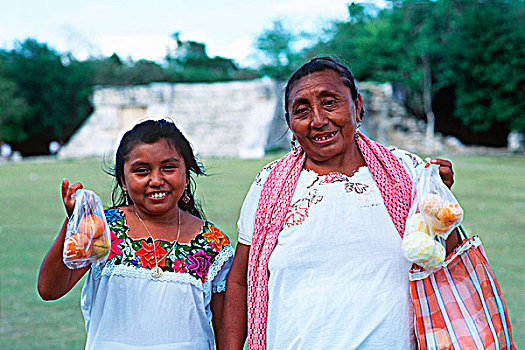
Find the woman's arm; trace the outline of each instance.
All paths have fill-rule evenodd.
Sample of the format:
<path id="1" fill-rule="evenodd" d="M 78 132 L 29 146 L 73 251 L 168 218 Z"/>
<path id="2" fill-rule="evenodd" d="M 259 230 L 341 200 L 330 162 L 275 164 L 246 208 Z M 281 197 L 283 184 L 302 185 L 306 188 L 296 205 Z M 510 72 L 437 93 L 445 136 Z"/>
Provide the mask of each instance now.
<path id="1" fill-rule="evenodd" d="M 42 299 L 47 300 L 56 300 L 69 292 L 88 270 L 90 266 L 74 270 L 69 269 L 63 262 L 63 249 L 67 227 L 68 219 L 66 219 L 57 237 L 44 258 L 39 271 L 37 286 L 38 292 Z M 76 183 L 70 187 L 67 179 L 63 179 L 61 189 L 63 201 L 68 217 L 72 215 L 75 204 L 75 200 L 72 196 L 77 190 L 83 187 L 80 183 Z"/>
<path id="2" fill-rule="evenodd" d="M 446 255 L 447 255 L 455 249 L 460 242 L 458 233 L 457 229 L 454 229 L 449 235 L 445 243 L 446 243 Z"/>
<path id="3" fill-rule="evenodd" d="M 439 174 L 444 184 L 445 184 L 450 190 L 454 182 L 454 173 L 452 167 L 452 163 L 446 159 L 435 158 L 430 160 L 432 164 L 439 164 Z M 457 230 L 455 228 L 449 235 L 446 241 L 446 253 L 447 255 L 455 249 L 460 242 Z"/>
<path id="4" fill-rule="evenodd" d="M 224 342 L 226 350 L 242 350 L 246 339 L 247 331 L 247 275 L 250 246 L 238 242 L 233 263 L 227 278 L 224 312 L 223 317 Z"/>
<path id="5" fill-rule="evenodd" d="M 219 293 L 213 293 L 211 301 L 210 306 L 213 317 L 212 318 L 212 324 L 214 332 L 215 337 L 216 349 L 221 350 L 224 348 L 223 335 L 223 316 L 224 302 L 224 298 L 225 292 Z"/>

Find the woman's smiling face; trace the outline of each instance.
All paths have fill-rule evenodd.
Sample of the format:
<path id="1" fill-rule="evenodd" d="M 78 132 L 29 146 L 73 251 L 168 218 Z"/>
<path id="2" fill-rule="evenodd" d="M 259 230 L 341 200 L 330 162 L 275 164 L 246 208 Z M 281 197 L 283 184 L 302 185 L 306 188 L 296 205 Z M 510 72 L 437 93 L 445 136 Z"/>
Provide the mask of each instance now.
<path id="1" fill-rule="evenodd" d="M 346 155 L 350 155 L 355 146 L 354 137 L 357 124 L 360 120 L 359 116 L 362 106 L 362 100 L 359 94 L 356 100 L 352 99 L 351 92 L 336 72 L 330 69 L 315 72 L 300 79 L 291 87 L 289 98 L 289 116 L 288 125 L 307 156 L 307 161 L 312 161 L 318 164 L 343 160 Z"/>
<path id="2" fill-rule="evenodd" d="M 178 201 L 182 196 L 188 181 L 184 159 L 176 149 L 168 143 L 167 139 L 162 139 L 153 143 L 139 143 L 132 148 L 124 165 L 124 177 L 123 181 L 124 187 L 133 201 L 137 210 L 150 215 L 160 215 L 170 213 L 170 211 L 178 208 Z"/>

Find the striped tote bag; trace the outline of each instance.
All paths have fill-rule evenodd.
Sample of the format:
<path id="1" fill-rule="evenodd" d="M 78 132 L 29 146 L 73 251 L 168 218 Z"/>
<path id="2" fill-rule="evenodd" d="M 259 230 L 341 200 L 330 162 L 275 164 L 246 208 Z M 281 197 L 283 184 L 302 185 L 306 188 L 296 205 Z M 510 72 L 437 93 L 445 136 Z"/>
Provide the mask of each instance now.
<path id="1" fill-rule="evenodd" d="M 447 257 L 442 268 L 433 272 L 427 272 L 415 265 L 410 272 L 410 292 L 415 311 L 415 327 L 419 348 L 431 350 L 444 349 L 516 349 L 513 341 L 510 322 L 505 302 L 498 283 L 493 272 L 490 268 L 480 240 L 478 236 L 468 238 L 460 225 L 459 230 L 464 237 L 461 245 Z"/>

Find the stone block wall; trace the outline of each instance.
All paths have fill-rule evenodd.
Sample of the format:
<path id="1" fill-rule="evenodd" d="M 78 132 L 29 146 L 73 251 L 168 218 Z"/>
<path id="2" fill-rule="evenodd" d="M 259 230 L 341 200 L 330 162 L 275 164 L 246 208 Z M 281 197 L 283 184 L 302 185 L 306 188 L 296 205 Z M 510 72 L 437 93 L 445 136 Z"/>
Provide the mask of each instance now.
<path id="1" fill-rule="evenodd" d="M 268 149 L 281 147 L 288 143 L 289 137 L 280 138 L 286 133 L 286 125 L 282 119 L 280 93 L 281 86 L 266 77 L 258 80 L 215 83 L 181 84 L 157 83 L 141 86 L 96 88 L 92 100 L 95 108 L 92 114 L 59 153 L 59 157 L 63 158 L 110 155 L 114 152 L 123 133 L 131 128 L 138 122 L 145 119 L 171 118 L 190 141 L 198 154 L 202 156 L 210 156 L 252 158 L 262 157 Z"/>

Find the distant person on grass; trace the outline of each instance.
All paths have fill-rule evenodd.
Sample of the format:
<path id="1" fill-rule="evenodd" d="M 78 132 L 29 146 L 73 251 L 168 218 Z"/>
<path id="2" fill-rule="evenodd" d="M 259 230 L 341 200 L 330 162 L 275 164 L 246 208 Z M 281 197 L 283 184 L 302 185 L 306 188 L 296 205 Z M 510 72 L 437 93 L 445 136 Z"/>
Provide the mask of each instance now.
<path id="1" fill-rule="evenodd" d="M 195 158 L 189 142 L 172 122 L 148 120 L 138 124 L 124 135 L 117 150 L 114 172 L 116 183 L 113 189 L 113 207 L 104 211 L 111 231 L 111 251 L 104 265 L 97 269 L 94 265 L 71 271 L 63 262 L 62 254 L 68 218 L 42 262 L 38 279 L 38 291 L 43 300 L 55 300 L 69 292 L 85 273 L 89 271 L 82 293 L 81 308 L 86 324 L 87 338 L 86 349 L 209 349 L 222 349 L 221 328 L 225 280 L 233 259 L 233 251 L 228 239 L 220 229 L 204 219 L 203 211 L 195 204 L 192 175 L 202 175 L 203 171 Z M 68 217 L 73 213 L 75 201 L 72 195 L 83 187 L 79 182 L 69 186 L 68 179 L 62 181 L 62 197 Z"/>
<path id="2" fill-rule="evenodd" d="M 285 90 L 285 113 L 288 125 L 293 135 L 292 152 L 263 168 L 252 185 L 243 204 L 238 224 L 239 238 L 234 261 L 227 283 L 224 320 L 226 348 L 241 350 L 247 336 L 248 350 L 257 349 L 416 349 L 408 276 L 411 264 L 402 254 L 401 237 L 410 205 L 411 187 L 421 159 L 413 154 L 397 149 L 388 149 L 369 139 L 358 131 L 363 114 L 363 103 L 350 70 L 331 58 L 316 58 L 305 64 L 291 76 Z M 453 175 L 450 162 L 433 158 L 432 163 L 440 164 L 440 175 L 447 186 L 452 187 Z M 446 248 L 449 253 L 458 243 L 456 233 L 449 235 Z"/>
<path id="3" fill-rule="evenodd" d="M 9 160 L 12 154 L 12 150 L 11 146 L 7 143 L 2 141 L 0 141 L 0 159 L 5 161 Z"/>
<path id="4" fill-rule="evenodd" d="M 54 140 L 50 142 L 48 146 L 49 154 L 55 156 L 59 151 L 61 147 L 62 143 L 61 141 Z"/>

